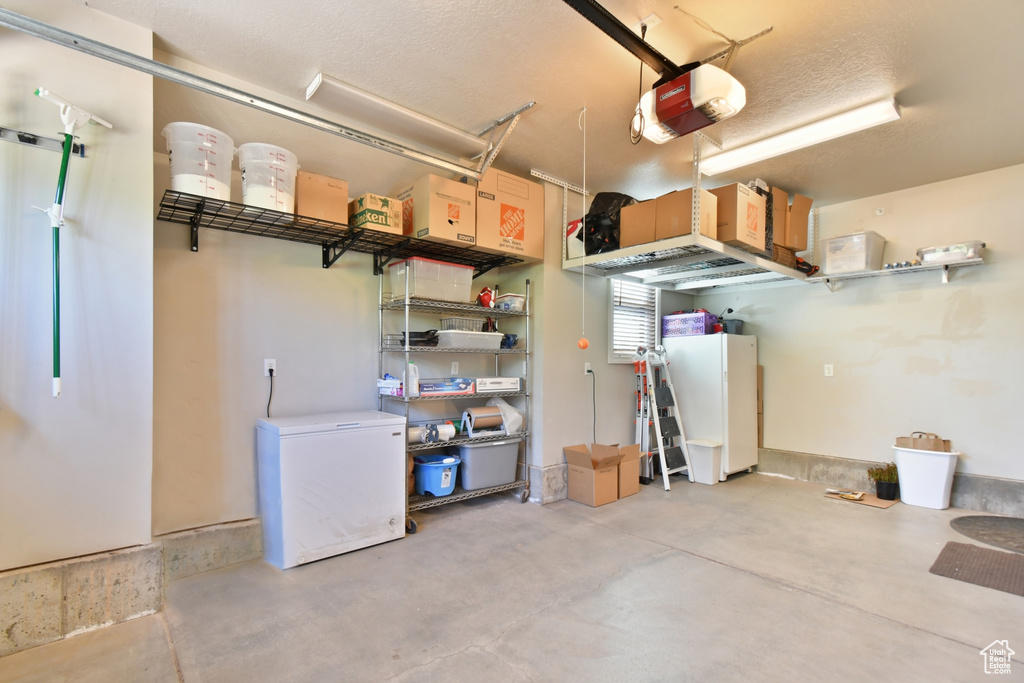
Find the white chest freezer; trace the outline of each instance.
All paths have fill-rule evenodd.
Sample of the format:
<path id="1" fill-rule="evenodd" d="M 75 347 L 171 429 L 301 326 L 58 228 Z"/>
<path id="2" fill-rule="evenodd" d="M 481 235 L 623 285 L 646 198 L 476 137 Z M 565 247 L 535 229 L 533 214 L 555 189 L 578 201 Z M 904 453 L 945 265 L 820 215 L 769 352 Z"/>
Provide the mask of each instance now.
<path id="1" fill-rule="evenodd" d="M 406 488 L 405 417 L 374 411 L 364 411 L 259 420 L 257 431 L 258 478 L 265 561 L 283 569 L 399 538 L 405 535 Z"/>

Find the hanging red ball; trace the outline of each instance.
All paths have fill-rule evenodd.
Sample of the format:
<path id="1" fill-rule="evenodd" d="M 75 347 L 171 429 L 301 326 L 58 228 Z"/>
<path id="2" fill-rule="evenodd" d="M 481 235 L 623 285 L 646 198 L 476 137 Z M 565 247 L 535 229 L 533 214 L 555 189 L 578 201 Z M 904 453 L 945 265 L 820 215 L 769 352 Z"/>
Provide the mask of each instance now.
<path id="1" fill-rule="evenodd" d="M 577 345 L 581 349 L 587 349 L 589 346 L 589 342 L 586 337 L 581 337 L 578 341 Z"/>

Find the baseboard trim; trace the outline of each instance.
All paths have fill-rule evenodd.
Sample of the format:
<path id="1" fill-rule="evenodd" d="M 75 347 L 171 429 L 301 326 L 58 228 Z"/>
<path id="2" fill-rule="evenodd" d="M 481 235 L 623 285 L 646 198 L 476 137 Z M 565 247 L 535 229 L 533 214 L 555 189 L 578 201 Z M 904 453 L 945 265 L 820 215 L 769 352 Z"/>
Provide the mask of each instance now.
<path id="1" fill-rule="evenodd" d="M 759 452 L 758 473 L 818 483 L 834 487 L 873 491 L 874 486 L 867 476 L 867 469 L 878 464 L 872 461 L 864 461 L 831 456 L 761 448 Z M 951 507 L 1010 516 L 1024 516 L 1024 482 L 972 474 L 955 473 L 950 500 Z"/>
<path id="2" fill-rule="evenodd" d="M 165 585 L 171 581 L 262 557 L 262 539 L 260 519 L 250 519 L 173 533 L 158 537 L 150 544 L 0 572 L 0 657 L 161 611 Z"/>

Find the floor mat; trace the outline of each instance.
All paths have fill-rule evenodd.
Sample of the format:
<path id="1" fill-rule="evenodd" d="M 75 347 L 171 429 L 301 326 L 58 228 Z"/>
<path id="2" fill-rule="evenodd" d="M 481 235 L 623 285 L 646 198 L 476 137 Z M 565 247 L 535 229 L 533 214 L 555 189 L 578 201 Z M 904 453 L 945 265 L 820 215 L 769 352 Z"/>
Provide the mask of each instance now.
<path id="1" fill-rule="evenodd" d="M 929 571 L 934 574 L 1018 595 L 1024 597 L 1024 555 L 1014 554 L 967 544 L 948 542 Z"/>
<path id="2" fill-rule="evenodd" d="M 1011 517 L 979 516 L 975 515 L 956 518 L 949 523 L 953 529 L 968 537 L 986 544 L 1024 554 L 1024 519 Z"/>

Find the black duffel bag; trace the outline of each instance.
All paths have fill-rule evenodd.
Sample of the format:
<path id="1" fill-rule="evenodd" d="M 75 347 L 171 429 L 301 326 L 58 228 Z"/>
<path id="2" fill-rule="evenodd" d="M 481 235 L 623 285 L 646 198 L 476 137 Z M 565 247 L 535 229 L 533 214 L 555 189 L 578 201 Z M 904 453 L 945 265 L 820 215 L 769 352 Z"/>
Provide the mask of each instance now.
<path id="1" fill-rule="evenodd" d="M 611 251 L 619 248 L 620 222 L 620 213 L 622 208 L 636 203 L 635 199 L 625 194 L 613 192 L 600 192 L 595 195 L 584 221 L 584 229 L 577 232 L 577 238 L 584 242 L 584 248 L 587 255 Z"/>

